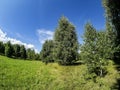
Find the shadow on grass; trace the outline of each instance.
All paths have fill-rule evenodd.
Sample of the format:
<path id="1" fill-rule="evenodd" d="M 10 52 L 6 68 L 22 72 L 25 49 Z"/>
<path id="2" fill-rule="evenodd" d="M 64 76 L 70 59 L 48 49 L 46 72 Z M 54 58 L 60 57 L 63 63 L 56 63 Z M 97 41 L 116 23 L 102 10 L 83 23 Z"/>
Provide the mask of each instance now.
<path id="1" fill-rule="evenodd" d="M 83 62 L 75 62 L 71 64 L 60 64 L 58 65 L 65 66 L 78 66 L 83 64 Z"/>
<path id="2" fill-rule="evenodd" d="M 112 90 L 120 90 L 120 77 L 118 80 L 117 78 L 117 83 L 113 86 Z"/>
<path id="3" fill-rule="evenodd" d="M 118 86 L 118 90 L 120 90 L 120 76 L 119 79 L 117 81 Z M 120 75 L 120 63 L 117 68 L 117 69 L 119 73 L 119 77 Z"/>
<path id="4" fill-rule="evenodd" d="M 120 90 L 120 77 L 117 79 L 117 82 L 113 87 L 114 90 Z M 119 73 L 120 76 L 120 65 L 119 64 L 116 68 Z"/>

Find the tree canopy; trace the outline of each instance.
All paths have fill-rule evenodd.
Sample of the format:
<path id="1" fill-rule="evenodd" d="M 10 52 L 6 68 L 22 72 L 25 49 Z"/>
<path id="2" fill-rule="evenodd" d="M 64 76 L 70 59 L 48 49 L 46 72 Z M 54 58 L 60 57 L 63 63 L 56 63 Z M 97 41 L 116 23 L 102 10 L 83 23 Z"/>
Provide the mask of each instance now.
<path id="1" fill-rule="evenodd" d="M 54 52 L 56 59 L 59 63 L 60 64 L 64 64 L 64 65 L 68 64 L 72 64 L 77 58 L 78 52 L 78 43 L 77 36 L 74 25 L 70 22 L 69 22 L 67 18 L 63 16 L 63 17 L 60 18 L 58 26 L 55 32 L 54 39 L 55 43 L 55 47 Z"/>

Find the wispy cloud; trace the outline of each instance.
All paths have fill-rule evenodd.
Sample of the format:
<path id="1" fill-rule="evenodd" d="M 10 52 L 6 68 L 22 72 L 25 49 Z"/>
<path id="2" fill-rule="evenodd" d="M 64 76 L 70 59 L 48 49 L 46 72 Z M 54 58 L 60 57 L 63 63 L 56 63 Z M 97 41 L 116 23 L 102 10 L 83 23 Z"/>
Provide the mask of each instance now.
<path id="1" fill-rule="evenodd" d="M 36 52 L 38 50 L 34 48 L 36 47 L 32 44 L 23 43 L 22 41 L 12 38 L 8 37 L 7 34 L 8 33 L 3 32 L 0 28 L 0 41 L 4 42 L 5 43 L 9 41 L 13 44 L 17 44 L 24 45 L 28 50 L 28 48 L 35 49 Z"/>
<path id="2" fill-rule="evenodd" d="M 16 36 L 19 38 L 23 38 L 23 37 L 20 33 L 16 33 Z"/>
<path id="3" fill-rule="evenodd" d="M 39 39 L 40 43 L 42 44 L 47 40 L 52 40 L 53 38 L 54 32 L 50 31 L 51 30 L 42 29 L 38 29 L 37 32 Z"/>

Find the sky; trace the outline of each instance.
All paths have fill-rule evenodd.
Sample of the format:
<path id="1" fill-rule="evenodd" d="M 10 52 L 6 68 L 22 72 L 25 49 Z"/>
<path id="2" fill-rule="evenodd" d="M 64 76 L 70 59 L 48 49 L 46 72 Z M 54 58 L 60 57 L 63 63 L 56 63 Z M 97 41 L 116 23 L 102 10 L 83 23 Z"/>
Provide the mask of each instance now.
<path id="1" fill-rule="evenodd" d="M 4 41 L 5 42 L 10 40 L 13 44 L 21 44 L 25 45 L 26 48 L 33 48 L 38 52 L 40 51 L 45 40 L 49 39 L 53 39 L 53 37 L 55 30 L 58 25 L 58 21 L 60 18 L 63 15 L 68 18 L 70 22 L 71 22 L 75 25 L 78 38 L 79 42 L 82 43 L 82 38 L 81 38 L 84 32 L 84 26 L 87 21 L 90 21 L 96 29 L 100 30 L 104 29 L 105 25 L 104 10 L 102 6 L 102 0 L 0 0 L 0 41 Z"/>

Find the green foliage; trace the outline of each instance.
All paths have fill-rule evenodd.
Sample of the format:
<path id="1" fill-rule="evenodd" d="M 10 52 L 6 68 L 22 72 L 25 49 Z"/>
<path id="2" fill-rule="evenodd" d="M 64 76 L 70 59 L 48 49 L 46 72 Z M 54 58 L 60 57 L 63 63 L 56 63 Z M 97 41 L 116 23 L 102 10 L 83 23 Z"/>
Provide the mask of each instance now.
<path id="1" fill-rule="evenodd" d="M 40 51 L 41 56 L 41 60 L 46 63 L 50 62 L 54 62 L 53 56 L 53 52 L 54 44 L 53 40 L 46 40 L 44 44 L 43 45 L 41 52 Z"/>
<path id="2" fill-rule="evenodd" d="M 21 56 L 20 51 L 20 45 L 16 44 L 14 45 L 13 46 L 14 51 L 14 55 L 17 59 L 18 58 Z"/>
<path id="3" fill-rule="evenodd" d="M 34 49 L 30 49 L 30 48 L 26 50 L 27 58 L 29 60 L 40 60 L 40 55 L 37 53 L 35 53 Z"/>
<path id="4" fill-rule="evenodd" d="M 5 55 L 8 57 L 12 57 L 14 52 L 13 48 L 9 40 L 5 45 Z"/>
<path id="5" fill-rule="evenodd" d="M 26 54 L 26 50 L 23 44 L 21 47 L 20 45 L 20 55 L 22 56 L 19 56 L 23 59 L 26 59 L 27 55 Z"/>
<path id="6" fill-rule="evenodd" d="M 4 55 L 5 47 L 3 43 L 4 42 L 0 42 L 0 55 Z"/>
<path id="7" fill-rule="evenodd" d="M 31 49 L 27 49 L 27 59 L 33 60 L 32 59 L 34 60 L 36 56 L 35 55 L 35 51 Z"/>
<path id="8" fill-rule="evenodd" d="M 107 23 L 106 21 L 106 33 L 105 31 L 106 35 L 104 39 L 106 41 L 103 43 L 107 44 L 103 46 L 107 49 L 105 49 L 106 53 L 105 51 L 106 57 L 107 58 L 113 60 L 114 58 L 115 46 L 115 42 L 114 44 L 116 36 L 116 35 L 114 30 L 108 21 Z"/>
<path id="9" fill-rule="evenodd" d="M 71 24 L 65 17 L 61 17 L 59 21 L 59 24 L 55 32 L 54 38 L 55 44 L 54 54 L 55 58 L 58 62 L 60 64 L 64 64 L 64 65 L 68 64 L 72 64 L 76 59 L 78 55 L 78 44 L 77 37 L 74 25 Z"/>
<path id="10" fill-rule="evenodd" d="M 39 53 L 35 53 L 34 59 L 37 60 L 42 60 L 40 58 L 40 54 Z"/>
<path id="11" fill-rule="evenodd" d="M 115 43 L 116 51 L 114 53 L 114 59 L 116 63 L 120 63 L 120 1 L 118 0 L 103 0 L 103 4 L 106 12 L 105 15 L 106 13 L 106 19 L 111 25 L 115 32 L 115 36 L 116 34 L 114 45 Z"/>
<path id="12" fill-rule="evenodd" d="M 15 58 L 19 58 L 31 60 L 40 60 L 40 55 L 37 53 L 35 53 L 34 49 L 27 49 L 23 46 L 25 45 L 14 44 L 10 44 L 12 43 L 10 41 L 6 43 L 0 42 L 0 55 L 6 55 L 8 57 Z"/>
<path id="13" fill-rule="evenodd" d="M 107 51 L 106 44 L 106 39 L 105 39 L 106 37 L 105 32 L 102 31 L 98 32 L 96 30 L 92 25 L 91 23 L 87 23 L 85 26 L 85 32 L 83 37 L 84 43 L 81 48 L 81 54 L 80 52 L 82 60 L 85 60 L 85 64 L 87 64 L 89 72 L 91 73 L 95 73 L 97 76 L 101 76 L 101 77 L 105 75 L 107 73 L 106 70 L 105 66 L 107 65 L 106 54 L 106 49 Z"/>
<path id="14" fill-rule="evenodd" d="M 95 64 L 96 63 L 95 59 L 96 61 L 95 57 L 95 53 L 96 47 L 95 49 L 96 45 L 96 40 L 95 42 L 96 38 L 96 35 L 97 37 L 96 31 L 93 26 L 89 23 L 88 22 L 85 26 L 85 32 L 83 37 L 84 43 L 81 47 L 81 54 L 80 52 L 82 60 L 86 60 L 84 61 L 88 66 L 88 68 L 90 72 L 94 72 L 95 67 L 96 69 Z"/>

